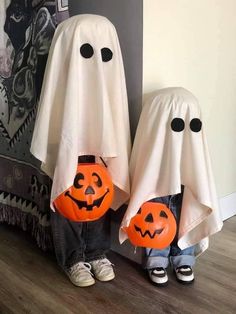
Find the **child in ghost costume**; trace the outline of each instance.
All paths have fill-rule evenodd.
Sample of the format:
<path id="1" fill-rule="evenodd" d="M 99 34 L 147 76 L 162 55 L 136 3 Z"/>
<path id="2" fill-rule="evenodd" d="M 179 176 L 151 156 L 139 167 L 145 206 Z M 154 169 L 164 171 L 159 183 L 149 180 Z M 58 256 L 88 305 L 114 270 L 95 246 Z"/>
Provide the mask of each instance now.
<path id="1" fill-rule="evenodd" d="M 175 216 L 177 224 L 177 232 L 176 237 L 169 247 L 162 250 L 147 248 L 146 253 L 146 267 L 151 281 L 158 285 L 164 285 L 168 282 L 167 268 L 170 261 L 174 269 L 178 282 L 189 283 L 194 280 L 193 266 L 195 261 L 195 257 L 208 248 L 208 237 L 222 229 L 222 221 L 219 210 L 208 150 L 200 115 L 200 110 L 197 99 L 188 91 L 183 88 L 166 88 L 152 93 L 144 105 L 139 122 L 132 151 L 130 164 L 131 182 L 131 195 L 129 204 L 121 225 L 120 238 L 121 243 L 128 238 L 124 228 L 129 226 L 130 220 L 138 211 L 142 204 L 149 201 L 163 203 L 167 205 Z"/>
<path id="2" fill-rule="evenodd" d="M 54 201 L 61 193 L 73 185 L 73 181 L 76 173 L 78 157 L 83 161 L 91 162 L 94 158 L 97 163 L 102 163 L 101 158 L 105 161 L 114 186 L 114 197 L 111 208 L 115 210 L 128 200 L 130 195 L 128 163 L 130 151 L 130 134 L 126 88 L 122 57 L 117 34 L 115 28 L 107 18 L 101 16 L 85 14 L 72 17 L 60 24 L 55 33 L 50 50 L 44 80 L 31 146 L 31 153 L 42 162 L 41 168 L 53 179 L 51 195 L 51 222 L 56 256 L 59 264 L 69 277 L 73 284 L 80 286 L 88 286 L 95 283 L 94 276 L 101 281 L 108 281 L 115 277 L 112 265 L 105 255 L 110 246 L 109 223 L 109 214 L 105 214 L 102 218 L 96 221 L 80 223 L 72 222 L 55 212 Z"/>

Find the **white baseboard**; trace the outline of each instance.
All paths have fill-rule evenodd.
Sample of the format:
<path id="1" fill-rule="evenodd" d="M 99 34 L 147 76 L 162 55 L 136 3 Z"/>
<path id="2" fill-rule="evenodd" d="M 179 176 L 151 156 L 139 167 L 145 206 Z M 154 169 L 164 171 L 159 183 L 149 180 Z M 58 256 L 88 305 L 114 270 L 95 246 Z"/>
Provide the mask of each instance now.
<path id="1" fill-rule="evenodd" d="M 235 215 L 236 215 L 236 192 L 234 193 L 233 193 L 224 197 L 220 198 L 219 202 L 223 220 L 225 220 Z"/>

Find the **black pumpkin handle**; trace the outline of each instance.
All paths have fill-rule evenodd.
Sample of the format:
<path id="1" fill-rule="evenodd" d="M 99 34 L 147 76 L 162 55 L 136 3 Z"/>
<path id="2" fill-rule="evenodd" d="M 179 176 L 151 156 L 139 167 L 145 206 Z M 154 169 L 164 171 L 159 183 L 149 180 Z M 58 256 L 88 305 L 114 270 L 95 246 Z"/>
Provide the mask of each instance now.
<path id="1" fill-rule="evenodd" d="M 105 167 L 107 168 L 107 165 L 102 157 L 100 155 L 100 158 Z"/>
<path id="2" fill-rule="evenodd" d="M 95 156 L 93 155 L 81 155 L 83 156 L 79 156 L 78 159 L 78 163 L 95 163 Z M 100 158 L 105 167 L 107 168 L 107 165 L 102 157 L 100 155 Z"/>

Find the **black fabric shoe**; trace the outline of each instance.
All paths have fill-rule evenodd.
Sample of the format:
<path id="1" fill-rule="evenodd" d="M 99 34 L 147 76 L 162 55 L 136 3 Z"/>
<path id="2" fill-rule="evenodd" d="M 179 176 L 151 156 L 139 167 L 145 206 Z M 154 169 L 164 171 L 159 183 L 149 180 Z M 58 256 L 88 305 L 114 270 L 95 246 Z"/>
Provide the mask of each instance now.
<path id="1" fill-rule="evenodd" d="M 165 268 L 161 267 L 156 267 L 158 268 L 148 269 L 148 274 L 151 281 L 153 283 L 158 286 L 163 286 L 167 285 L 168 281 L 168 276 Z"/>
<path id="2" fill-rule="evenodd" d="M 176 268 L 175 270 L 175 274 L 178 282 L 185 284 L 189 284 L 193 282 L 194 280 L 194 274 L 191 266 L 186 265 L 182 265 L 182 266 Z"/>

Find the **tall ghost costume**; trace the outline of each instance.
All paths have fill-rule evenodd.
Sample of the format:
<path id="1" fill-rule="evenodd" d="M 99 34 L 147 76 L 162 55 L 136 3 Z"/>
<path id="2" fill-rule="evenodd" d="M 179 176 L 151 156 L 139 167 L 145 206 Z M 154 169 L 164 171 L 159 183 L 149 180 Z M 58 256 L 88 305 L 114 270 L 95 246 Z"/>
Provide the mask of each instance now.
<path id="1" fill-rule="evenodd" d="M 166 88 L 153 93 L 144 105 L 140 119 L 131 156 L 130 167 L 132 185 L 130 202 L 122 222 L 120 232 L 120 240 L 121 244 L 127 237 L 122 228 L 128 226 L 131 219 L 137 212 L 143 203 L 154 198 L 181 193 L 181 185 L 185 185 L 181 212 L 178 236 L 178 246 L 182 249 L 196 245 L 195 254 L 198 255 L 208 248 L 208 237 L 222 229 L 222 221 L 218 207 L 218 203 L 207 145 L 201 118 L 199 105 L 197 100 L 190 92 L 183 88 Z"/>
<path id="2" fill-rule="evenodd" d="M 96 156 L 96 162 L 101 163 L 100 156 L 105 160 L 115 188 L 114 199 L 112 206 L 114 210 L 128 200 L 130 191 L 128 169 L 128 162 L 130 151 L 130 134 L 126 88 L 122 57 L 116 30 L 110 21 L 105 17 L 85 14 L 72 17 L 60 24 L 57 29 L 52 42 L 45 74 L 41 97 L 32 140 L 31 149 L 32 154 L 42 162 L 42 168 L 53 180 L 51 196 L 51 207 L 54 211 L 53 204 L 54 199 L 72 185 L 77 166 L 78 156 L 83 155 L 92 155 Z"/>

